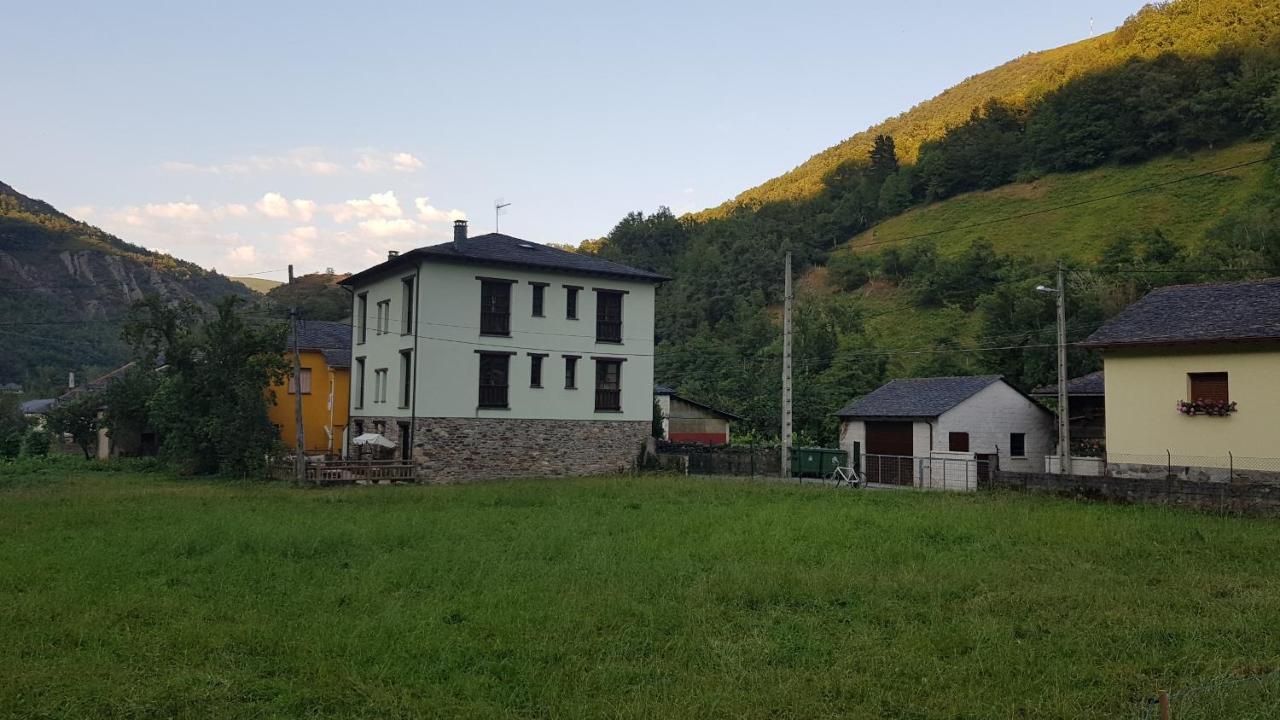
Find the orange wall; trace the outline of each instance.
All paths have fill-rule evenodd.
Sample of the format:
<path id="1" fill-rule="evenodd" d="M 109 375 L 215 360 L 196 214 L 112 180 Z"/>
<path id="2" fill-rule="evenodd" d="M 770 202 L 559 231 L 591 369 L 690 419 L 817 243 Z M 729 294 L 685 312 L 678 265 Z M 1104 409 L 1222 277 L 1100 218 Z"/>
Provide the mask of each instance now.
<path id="1" fill-rule="evenodd" d="M 304 351 L 300 353 L 301 368 L 311 370 L 311 392 L 303 394 L 302 413 L 306 451 L 317 453 L 327 452 L 336 454 L 341 452 L 343 431 L 347 424 L 348 417 L 350 373 L 348 368 L 330 368 L 320 352 Z M 269 418 L 279 427 L 283 444 L 290 449 L 296 448 L 295 409 L 295 396 L 288 392 L 288 381 L 270 388 L 269 392 L 274 394 L 275 404 L 269 407 Z M 326 426 L 333 435 L 326 433 Z"/>

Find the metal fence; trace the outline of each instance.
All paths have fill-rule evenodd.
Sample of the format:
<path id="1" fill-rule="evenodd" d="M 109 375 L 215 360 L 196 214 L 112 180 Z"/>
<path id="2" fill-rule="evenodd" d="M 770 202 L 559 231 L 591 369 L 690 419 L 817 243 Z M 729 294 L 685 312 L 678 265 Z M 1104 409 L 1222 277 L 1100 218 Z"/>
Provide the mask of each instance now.
<path id="1" fill-rule="evenodd" d="M 780 448 L 761 446 L 709 446 L 692 444 L 663 443 L 658 444 L 657 457 L 660 468 L 695 475 L 770 476 L 779 476 L 781 472 Z"/>
<path id="2" fill-rule="evenodd" d="M 1105 453 L 1106 475 L 1117 477 L 1160 479 L 1179 479 L 1226 482 L 1280 482 L 1280 458 L 1239 456 L 1229 452 L 1225 455 L 1209 456 L 1179 454 L 1168 450 L 1162 454 L 1137 454 Z"/>
<path id="3" fill-rule="evenodd" d="M 868 483 L 938 490 L 965 491 L 969 492 L 976 491 L 980 482 L 986 479 L 996 463 L 986 457 L 941 455 L 921 456 L 901 456 L 870 454 L 861 459 L 861 469 Z"/>

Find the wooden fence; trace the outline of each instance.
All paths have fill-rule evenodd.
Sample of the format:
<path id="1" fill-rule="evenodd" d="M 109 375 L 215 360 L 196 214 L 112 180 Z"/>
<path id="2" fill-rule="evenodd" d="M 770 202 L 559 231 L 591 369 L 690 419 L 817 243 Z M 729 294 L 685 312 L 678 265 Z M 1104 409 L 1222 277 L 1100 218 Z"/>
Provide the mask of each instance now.
<path id="1" fill-rule="evenodd" d="M 416 482 L 416 468 L 413 464 L 397 460 L 316 460 L 307 462 L 305 472 L 305 483 L 319 485 L 354 484 L 378 484 L 400 482 Z M 286 480 L 294 480 L 295 472 L 292 461 L 276 463 L 272 467 L 272 475 L 275 479 Z"/>

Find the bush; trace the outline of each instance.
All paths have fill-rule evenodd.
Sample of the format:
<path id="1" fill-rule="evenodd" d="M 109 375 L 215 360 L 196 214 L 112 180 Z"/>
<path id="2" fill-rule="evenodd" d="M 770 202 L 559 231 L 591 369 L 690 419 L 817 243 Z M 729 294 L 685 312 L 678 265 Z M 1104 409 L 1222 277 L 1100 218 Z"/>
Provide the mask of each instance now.
<path id="1" fill-rule="evenodd" d="M 42 457 L 49 455 L 52 440 L 50 434 L 42 428 L 30 427 L 22 438 L 21 447 L 21 456 L 25 458 Z"/>

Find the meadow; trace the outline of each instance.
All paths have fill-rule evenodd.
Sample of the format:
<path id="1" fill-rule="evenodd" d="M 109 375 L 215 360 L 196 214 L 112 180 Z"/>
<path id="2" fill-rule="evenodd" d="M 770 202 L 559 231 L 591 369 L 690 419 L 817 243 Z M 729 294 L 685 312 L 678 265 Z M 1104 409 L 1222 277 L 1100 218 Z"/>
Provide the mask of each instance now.
<path id="1" fill-rule="evenodd" d="M 185 479 L 132 471 L 88 472 L 64 464 L 49 473 L 0 475 L 0 718 L 255 717 L 382 718 L 406 717 L 1136 718 L 1157 689 L 1194 687 L 1280 669 L 1280 520 L 1224 517 L 1160 508 L 1088 504 L 1026 496 L 857 491 L 750 481 L 651 477 L 531 480 L 465 485 L 300 490 L 277 484 Z M 1248 700 L 1227 717 L 1264 717 Z"/>

